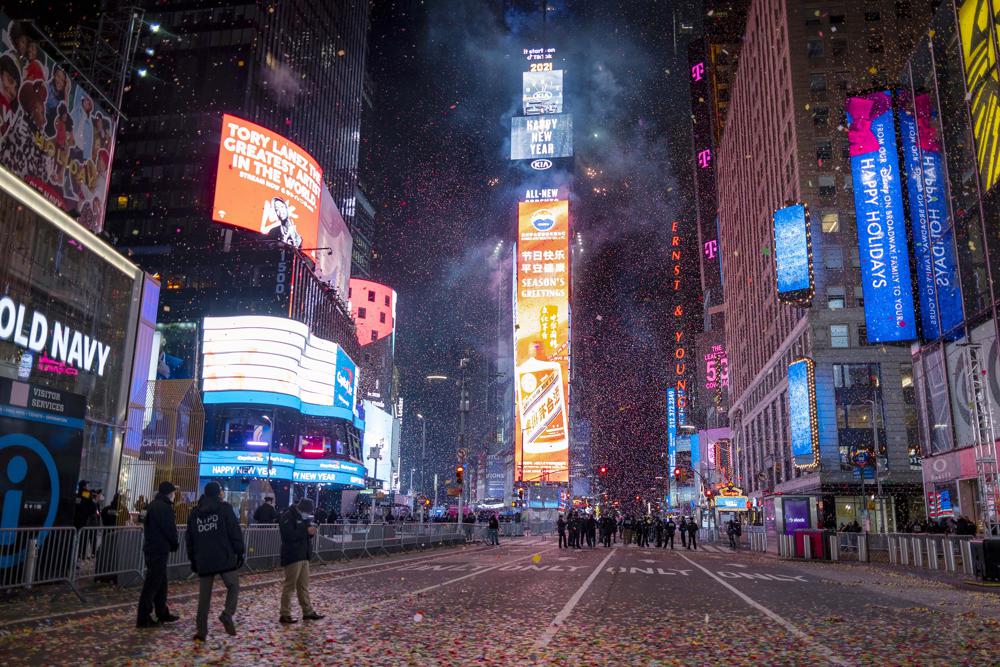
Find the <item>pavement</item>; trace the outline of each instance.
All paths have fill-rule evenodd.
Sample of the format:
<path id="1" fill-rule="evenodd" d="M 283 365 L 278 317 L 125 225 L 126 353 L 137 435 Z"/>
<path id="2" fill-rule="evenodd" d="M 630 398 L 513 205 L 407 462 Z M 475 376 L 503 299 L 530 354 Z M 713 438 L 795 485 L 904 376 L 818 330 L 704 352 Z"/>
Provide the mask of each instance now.
<path id="1" fill-rule="evenodd" d="M 150 630 L 134 629 L 136 589 L 116 589 L 87 606 L 43 607 L 35 619 L 26 606 L 0 610 L 0 663 L 7 665 L 504 665 L 550 665 L 579 667 L 606 665 L 986 665 L 1000 662 L 995 646 L 1000 628 L 1000 598 L 993 592 L 963 590 L 942 582 L 883 568 L 782 560 L 708 544 L 698 551 L 629 547 L 559 550 L 552 536 L 505 539 L 500 547 L 473 545 L 325 566 L 314 571 L 311 599 L 325 620 L 285 626 L 277 624 L 280 572 L 244 576 L 237 618 L 238 636 L 229 638 L 215 618 L 222 607 L 223 587 L 217 583 L 208 642 L 194 643 L 195 581 L 171 586 L 171 609 L 182 621 Z"/>

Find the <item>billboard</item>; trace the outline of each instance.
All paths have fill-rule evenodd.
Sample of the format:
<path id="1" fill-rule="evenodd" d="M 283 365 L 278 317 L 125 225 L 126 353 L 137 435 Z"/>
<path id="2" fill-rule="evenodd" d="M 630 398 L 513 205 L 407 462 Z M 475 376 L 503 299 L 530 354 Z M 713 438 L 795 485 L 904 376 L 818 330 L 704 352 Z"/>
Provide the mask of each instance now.
<path id="1" fill-rule="evenodd" d="M 503 455 L 497 454 L 491 454 L 487 456 L 486 487 L 486 497 L 491 498 L 503 498 L 505 493 L 506 468 Z"/>
<path id="2" fill-rule="evenodd" d="M 225 113 L 223 117 L 217 167 L 212 219 L 263 234 L 298 248 L 316 248 L 323 186 L 323 172 L 316 160 L 300 147 L 279 134 L 249 121 Z"/>
<path id="3" fill-rule="evenodd" d="M 809 216 L 807 207 L 803 204 L 797 203 L 776 210 L 773 217 L 777 290 L 779 302 L 798 305 L 811 301 L 813 295 L 814 283 Z"/>
<path id="4" fill-rule="evenodd" d="M 511 160 L 532 159 L 551 159 L 569 157 L 573 156 L 573 131 L 572 116 L 568 114 L 554 114 L 511 118 Z"/>
<path id="5" fill-rule="evenodd" d="M 976 156 L 984 195 L 995 186 L 1000 176 L 1000 84 L 998 80 L 996 47 L 994 42 L 995 28 L 991 29 L 988 24 L 995 21 L 994 12 L 987 0 L 966 0 L 958 10 L 959 27 L 966 80 L 967 99 L 972 117 L 972 126 L 976 147 Z"/>
<path id="6" fill-rule="evenodd" d="M 558 69 L 553 71 L 541 71 L 523 72 L 522 77 L 522 92 L 523 110 L 525 115 L 554 114 L 560 114 L 563 110 L 563 71 Z"/>
<path id="7" fill-rule="evenodd" d="M 788 365 L 788 396 L 792 457 L 794 465 L 801 468 L 815 467 L 819 462 L 819 436 L 815 382 L 814 361 L 808 358 L 799 358 Z"/>
<path id="8" fill-rule="evenodd" d="M 946 333 L 951 341 L 962 336 L 963 308 L 954 241 L 954 230 L 949 218 L 949 198 L 937 121 L 929 94 L 921 92 L 914 97 L 904 91 L 898 115 L 907 179 L 907 190 L 913 234 L 917 289 L 920 305 L 922 334 L 925 339 L 936 340 Z"/>
<path id="9" fill-rule="evenodd" d="M 315 253 L 316 261 L 316 273 L 320 280 L 335 287 L 341 299 L 347 301 L 351 269 L 353 238 L 327 187 L 323 186 L 322 191 L 318 232 L 316 243 L 308 247 L 317 247 L 330 249 Z"/>
<path id="10" fill-rule="evenodd" d="M 515 450 L 517 474 L 522 481 L 568 482 L 568 386 L 570 357 L 569 330 L 569 224 L 568 201 L 549 202 L 520 202 L 519 209 L 517 256 L 517 294 L 515 342 L 515 381 L 519 435 Z"/>
<path id="11" fill-rule="evenodd" d="M 896 131 L 891 95 L 887 90 L 864 95 L 847 97 L 845 105 L 847 120 L 857 227 L 868 341 L 874 343 L 907 341 L 916 339 L 916 325 L 903 202 L 902 187 L 896 143 Z"/>
<path id="12" fill-rule="evenodd" d="M 236 450 L 203 450 L 199 455 L 199 477 L 212 478 L 250 477 L 306 483 L 335 484 L 360 488 L 365 486 L 364 467 L 357 463 L 336 459 L 309 459 L 296 457 L 286 453 Z"/>
<path id="13" fill-rule="evenodd" d="M 97 232 L 103 228 L 110 171 L 116 133 L 116 118 L 99 106 L 61 61 L 52 60 L 40 47 L 27 23 L 13 20 L 0 14 L 0 151 L 0 164 L 37 190 L 51 202 L 75 218 L 90 231 Z"/>

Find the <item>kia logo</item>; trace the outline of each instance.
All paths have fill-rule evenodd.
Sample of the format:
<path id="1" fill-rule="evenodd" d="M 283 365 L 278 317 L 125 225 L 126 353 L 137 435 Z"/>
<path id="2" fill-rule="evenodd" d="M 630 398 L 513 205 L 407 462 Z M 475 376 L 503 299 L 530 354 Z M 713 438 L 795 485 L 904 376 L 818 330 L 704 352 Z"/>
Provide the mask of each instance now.
<path id="1" fill-rule="evenodd" d="M 552 167 L 552 161 L 547 159 L 538 159 L 531 162 L 530 165 L 533 169 L 538 170 L 546 170 Z"/>
<path id="2" fill-rule="evenodd" d="M 552 95 L 551 91 L 544 90 L 540 90 L 532 94 L 532 101 L 547 101 L 551 99 Z"/>

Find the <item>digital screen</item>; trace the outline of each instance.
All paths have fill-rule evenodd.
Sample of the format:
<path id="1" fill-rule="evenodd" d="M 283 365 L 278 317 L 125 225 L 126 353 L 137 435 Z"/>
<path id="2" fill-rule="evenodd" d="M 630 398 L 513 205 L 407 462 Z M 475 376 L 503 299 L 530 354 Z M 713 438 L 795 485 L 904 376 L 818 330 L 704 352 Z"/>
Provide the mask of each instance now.
<path id="1" fill-rule="evenodd" d="M 776 210 L 773 216 L 777 289 L 779 300 L 785 302 L 800 302 L 810 298 L 813 287 L 813 270 L 811 256 L 809 223 L 806 209 L 803 204 L 795 204 Z"/>
<path id="2" fill-rule="evenodd" d="M 674 486 L 673 474 L 677 461 L 677 428 L 678 424 L 677 415 L 677 393 L 675 388 L 669 388 L 666 392 L 667 422 L 668 442 L 668 472 L 671 486 Z M 670 504 L 668 495 L 668 505 Z"/>
<path id="3" fill-rule="evenodd" d="M 815 393 L 814 363 L 811 359 L 804 358 L 791 362 L 788 367 L 788 394 L 792 457 L 796 467 L 811 467 L 818 464 L 818 435 L 817 408 Z"/>
<path id="4" fill-rule="evenodd" d="M 314 253 L 316 262 L 316 274 L 320 279 L 336 288 L 339 296 L 346 301 L 348 297 L 353 245 L 353 238 L 328 188 L 323 186 L 321 202 L 317 243 L 306 247 L 330 248 Z"/>
<path id="5" fill-rule="evenodd" d="M 810 503 L 808 499 L 789 499 L 787 498 L 783 500 L 783 513 L 785 534 L 792 535 L 796 529 L 807 529 L 811 527 L 811 518 Z"/>
<path id="6" fill-rule="evenodd" d="M 887 91 L 846 98 L 846 107 L 856 219 L 863 287 L 867 340 L 872 343 L 907 341 L 916 339 L 916 326 L 902 188 L 896 141 L 896 131 L 891 94 Z"/>
<path id="7" fill-rule="evenodd" d="M 226 450 L 210 451 L 202 451 L 199 455 L 199 477 L 237 477 L 241 476 L 285 480 L 292 480 L 296 457 L 287 454 L 252 451 Z"/>
<path id="8" fill-rule="evenodd" d="M 225 114 L 223 118 L 216 175 L 213 220 L 257 232 L 298 248 L 316 249 L 323 184 L 321 167 L 306 151 L 279 134 L 249 121 Z"/>
<path id="9" fill-rule="evenodd" d="M 312 484 L 319 483 L 323 484 L 330 483 L 358 488 L 365 488 L 365 470 L 363 466 L 354 462 L 332 459 L 312 459 L 296 458 L 292 478 L 295 482 Z"/>
<path id="10" fill-rule="evenodd" d="M 563 70 L 527 72 L 522 73 L 522 88 L 523 110 L 525 115 L 552 114 L 560 114 L 563 110 Z"/>
<path id="11" fill-rule="evenodd" d="M 524 481 L 568 482 L 568 387 L 570 355 L 569 328 L 569 208 L 567 201 L 519 203 L 519 217 L 516 265 L 517 283 L 515 346 L 515 384 L 519 430 L 515 450 L 517 475 Z"/>
<path id="12" fill-rule="evenodd" d="M 949 219 L 949 197 L 936 116 L 928 93 L 921 93 L 912 99 L 907 91 L 901 95 L 903 102 L 898 114 L 907 176 L 907 189 L 916 263 L 916 281 L 920 305 L 922 334 L 925 339 L 936 340 L 946 333 L 951 341 L 963 335 L 963 305 L 957 265 L 953 228 Z"/>
<path id="13" fill-rule="evenodd" d="M 704 384 L 705 388 L 714 390 L 719 389 L 728 388 L 728 359 L 724 344 L 713 344 L 709 352 L 703 354 L 703 359 L 705 366 L 705 379 Z"/>
<path id="14" fill-rule="evenodd" d="M 487 456 L 486 496 L 490 498 L 503 498 L 505 491 L 506 469 L 502 455 L 492 454 Z"/>
<path id="15" fill-rule="evenodd" d="M 355 420 L 355 397 L 358 379 L 357 366 L 337 344 L 312 335 L 306 325 L 290 319 L 264 316 L 239 316 L 203 319 L 202 378 L 205 404 L 242 403 L 291 407 L 307 414 Z"/>
<path id="16" fill-rule="evenodd" d="M 556 114 L 552 115 L 541 115 L 512 118 L 511 139 L 511 160 L 532 159 L 549 159 L 569 157 L 573 156 L 573 129 L 572 116 L 568 114 Z"/>
<path id="17" fill-rule="evenodd" d="M 996 21 L 989 0 L 966 0 L 958 10 L 959 26 L 969 105 L 973 121 L 972 126 L 976 147 L 976 156 L 984 195 L 995 186 L 1000 175 L 1000 82 L 997 70 L 997 55 L 994 40 L 995 28 L 990 30 L 989 23 Z"/>
<path id="18" fill-rule="evenodd" d="M 745 511 L 748 507 L 748 499 L 744 496 L 728 497 L 720 496 L 715 499 L 715 506 L 717 510 L 732 511 Z"/>

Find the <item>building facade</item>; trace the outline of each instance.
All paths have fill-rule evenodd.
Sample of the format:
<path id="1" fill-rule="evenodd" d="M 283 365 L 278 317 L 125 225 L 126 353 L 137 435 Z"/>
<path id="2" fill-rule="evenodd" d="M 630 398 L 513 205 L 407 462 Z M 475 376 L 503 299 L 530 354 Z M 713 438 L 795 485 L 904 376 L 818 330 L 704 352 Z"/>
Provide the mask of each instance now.
<path id="1" fill-rule="evenodd" d="M 915 406 L 911 355 L 903 345 L 870 345 L 867 336 L 851 171 L 843 110 L 846 97 L 853 92 L 887 87 L 894 72 L 916 38 L 914 26 L 924 26 L 929 17 L 929 5 L 889 1 L 816 3 L 803 0 L 754 0 L 749 9 L 744 42 L 733 83 L 718 158 L 719 223 L 726 308 L 725 329 L 735 480 L 755 502 L 763 501 L 769 530 L 836 525 L 866 518 L 859 501 L 866 481 L 883 492 L 870 517 L 871 528 L 891 529 L 922 513 Z M 771 217 L 790 201 L 809 204 L 814 297 L 798 306 L 778 302 Z M 814 459 L 811 466 L 796 466 L 792 456 L 788 364 L 805 356 L 815 363 Z M 851 452 L 877 447 L 877 478 L 851 464 Z"/>

